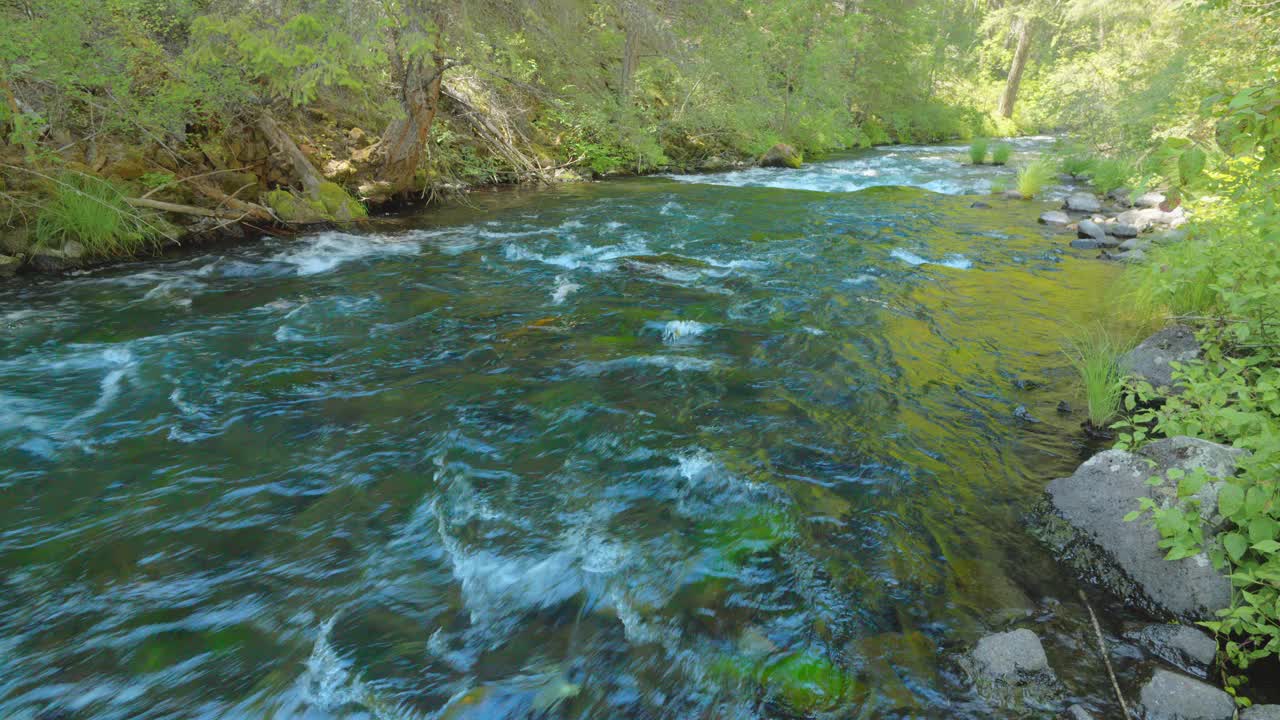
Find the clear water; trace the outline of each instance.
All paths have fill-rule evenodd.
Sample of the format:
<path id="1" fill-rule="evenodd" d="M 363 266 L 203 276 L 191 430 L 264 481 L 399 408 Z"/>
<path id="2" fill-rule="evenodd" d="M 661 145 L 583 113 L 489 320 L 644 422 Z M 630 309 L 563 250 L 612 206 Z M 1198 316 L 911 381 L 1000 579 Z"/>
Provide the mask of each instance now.
<path id="1" fill-rule="evenodd" d="M 993 210 L 969 209 L 973 197 L 870 184 L 874 178 L 960 193 L 1003 171 L 963 168 L 959 148 L 900 148 L 850 155 L 804 169 L 626 181 L 473 195 L 466 204 L 378 222 L 364 230 L 280 239 L 4 287 L 0 301 L 0 718 L 520 718 L 1009 717 L 976 696 L 954 659 L 982 633 L 1026 625 L 1041 634 L 1070 696 L 1107 709 L 1107 687 L 1074 585 L 1020 525 L 1047 481 L 1080 462 L 1079 421 L 1053 409 L 1079 392 L 1059 351 L 1065 334 L 1090 313 L 1114 268 L 1070 253 L 1035 223 L 1041 204 L 995 202 Z M 1021 404 L 1044 422 L 1016 420 Z"/>

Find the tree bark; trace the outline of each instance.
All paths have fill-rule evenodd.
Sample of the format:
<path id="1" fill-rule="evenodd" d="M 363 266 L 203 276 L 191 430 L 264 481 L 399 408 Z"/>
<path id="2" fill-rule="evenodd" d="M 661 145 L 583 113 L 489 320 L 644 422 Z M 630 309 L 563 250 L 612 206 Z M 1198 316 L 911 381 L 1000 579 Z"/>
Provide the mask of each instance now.
<path id="1" fill-rule="evenodd" d="M 626 18 L 625 36 L 619 92 L 619 105 L 624 109 L 628 108 L 631 101 L 633 81 L 637 59 L 638 41 L 638 34 L 635 28 L 635 21 L 631 18 Z"/>
<path id="2" fill-rule="evenodd" d="M 393 121 L 384 134 L 382 142 L 383 164 L 380 178 L 390 182 L 397 192 L 411 188 L 429 140 L 431 127 L 438 112 L 444 72 L 448 68 L 442 56 L 434 55 L 429 66 L 420 60 L 411 62 L 407 68 L 402 102 L 404 117 Z"/>
<path id="3" fill-rule="evenodd" d="M 1012 117 L 1020 85 L 1026 66 L 1030 50 L 1033 30 L 1031 22 L 1026 18 L 1018 18 L 1018 42 L 1010 69 L 1005 89 L 999 101 L 998 112 L 1000 116 L 1007 119 Z"/>

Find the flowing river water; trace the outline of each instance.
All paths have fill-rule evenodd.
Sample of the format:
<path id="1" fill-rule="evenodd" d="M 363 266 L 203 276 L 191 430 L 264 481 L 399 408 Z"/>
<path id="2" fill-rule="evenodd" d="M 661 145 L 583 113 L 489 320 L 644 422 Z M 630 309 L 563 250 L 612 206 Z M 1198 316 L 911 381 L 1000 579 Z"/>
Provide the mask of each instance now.
<path id="1" fill-rule="evenodd" d="M 1057 414 L 1060 400 L 1079 405 L 1080 389 L 1060 350 L 1074 327 L 1090 318 L 1115 268 L 1072 251 L 1035 221 L 1047 204 L 992 201 L 990 210 L 969 207 L 1005 170 L 962 166 L 962 148 L 898 147 L 848 154 L 797 171 L 762 170 L 475 193 L 465 203 L 377 221 L 367 228 L 255 243 L 4 286 L 0 299 L 0 718 L 521 718 L 1010 717 L 978 696 L 956 659 L 983 633 L 1030 626 L 1040 634 L 1069 699 L 1107 709 L 1109 689 L 1076 584 L 1022 527 L 1047 482 L 1082 461 L 1081 414 Z M 1102 613 L 1111 630 L 1124 616 L 1114 607 Z M 1024 157 L 1046 141 L 1018 141 Z"/>

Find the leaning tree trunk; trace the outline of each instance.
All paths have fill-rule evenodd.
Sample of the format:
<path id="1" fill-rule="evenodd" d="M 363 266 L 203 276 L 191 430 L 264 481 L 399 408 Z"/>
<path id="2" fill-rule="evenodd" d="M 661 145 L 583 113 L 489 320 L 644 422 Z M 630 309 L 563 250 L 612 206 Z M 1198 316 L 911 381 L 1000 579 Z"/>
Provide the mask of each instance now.
<path id="1" fill-rule="evenodd" d="M 1020 85 L 1026 66 L 1030 50 L 1032 35 L 1032 24 L 1027 18 L 1019 18 L 1018 23 L 1018 42 L 1010 69 L 1005 89 L 1000 99 L 998 110 L 1000 116 L 1007 119 L 1012 117 Z"/>
<path id="2" fill-rule="evenodd" d="M 434 55 L 430 66 L 419 60 L 412 62 L 406 71 L 402 100 L 404 117 L 393 121 L 384 134 L 382 142 L 383 163 L 380 178 L 390 183 L 397 192 L 411 188 L 429 139 L 431 127 L 438 112 L 443 78 L 446 67 L 443 57 Z"/>
<path id="3" fill-rule="evenodd" d="M 264 112 L 257 119 L 256 126 L 276 152 L 289 162 L 295 174 L 301 181 L 306 192 L 314 196 L 318 194 L 324 179 L 289 135 L 282 129 L 270 115 Z"/>

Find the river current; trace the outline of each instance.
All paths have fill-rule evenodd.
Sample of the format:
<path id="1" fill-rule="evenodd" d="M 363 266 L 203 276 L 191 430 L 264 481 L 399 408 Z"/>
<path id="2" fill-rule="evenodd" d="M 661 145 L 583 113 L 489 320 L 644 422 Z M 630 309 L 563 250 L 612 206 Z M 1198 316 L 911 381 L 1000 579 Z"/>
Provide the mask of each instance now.
<path id="1" fill-rule="evenodd" d="M 1080 405 L 1080 389 L 1061 351 L 1071 330 L 1090 319 L 1115 269 L 1072 250 L 1035 220 L 1050 205 L 979 197 L 1013 170 L 963 166 L 961 147 L 895 147 L 841 155 L 799 170 L 757 170 L 473 193 L 463 202 L 372 222 L 368 226 L 202 251 L 0 287 L 0 718 L 379 718 L 1007 718 L 976 694 L 957 659 L 981 634 L 1027 626 L 1039 632 L 1069 698 L 1107 709 L 1108 691 L 1076 584 L 1022 526 L 1050 478 L 1070 472 L 1085 456 L 1080 413 L 1059 414 L 1059 402 Z M 1047 143 L 1018 140 L 1023 159 Z M 1099 605 L 1108 624 L 1124 616 Z"/>

